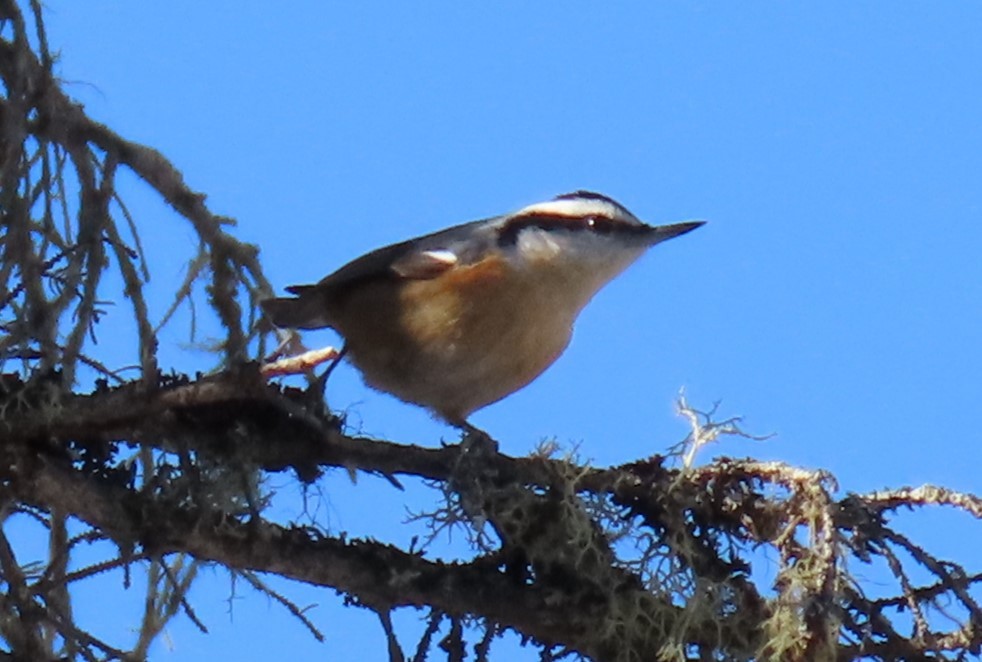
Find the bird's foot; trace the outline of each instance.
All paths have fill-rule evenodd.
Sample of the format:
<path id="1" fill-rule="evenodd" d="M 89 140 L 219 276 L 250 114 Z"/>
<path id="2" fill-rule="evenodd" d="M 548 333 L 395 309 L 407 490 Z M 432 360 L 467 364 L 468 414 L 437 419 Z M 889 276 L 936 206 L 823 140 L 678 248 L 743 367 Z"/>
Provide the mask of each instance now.
<path id="1" fill-rule="evenodd" d="M 483 454 L 497 454 L 499 450 L 498 442 L 491 437 L 488 433 L 464 421 L 459 426 L 464 432 L 461 443 L 461 449 L 464 453 Z"/>

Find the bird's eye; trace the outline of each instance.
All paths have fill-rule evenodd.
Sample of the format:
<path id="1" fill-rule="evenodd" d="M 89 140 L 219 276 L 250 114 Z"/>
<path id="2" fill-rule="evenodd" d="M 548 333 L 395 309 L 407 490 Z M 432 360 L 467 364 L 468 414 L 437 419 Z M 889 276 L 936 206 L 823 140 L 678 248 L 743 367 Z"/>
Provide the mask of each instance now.
<path id="1" fill-rule="evenodd" d="M 585 226 L 594 232 L 602 234 L 609 233 L 612 229 L 612 225 L 609 219 L 596 216 L 590 216 L 585 219 Z"/>

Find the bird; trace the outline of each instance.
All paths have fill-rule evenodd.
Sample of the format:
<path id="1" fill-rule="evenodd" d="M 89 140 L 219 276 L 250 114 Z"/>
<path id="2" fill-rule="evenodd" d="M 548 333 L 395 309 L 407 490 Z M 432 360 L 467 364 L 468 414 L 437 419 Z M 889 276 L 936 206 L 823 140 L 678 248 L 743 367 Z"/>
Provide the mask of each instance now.
<path id="1" fill-rule="evenodd" d="M 558 359 L 571 341 L 575 319 L 597 292 L 654 245 L 697 229 L 704 221 L 691 221 L 655 226 L 643 223 L 625 207 L 606 195 L 580 189 L 506 214 L 459 225 L 377 249 L 351 261 L 315 284 L 286 287 L 292 297 L 269 298 L 260 302 L 265 314 L 275 327 L 297 329 L 333 328 L 345 340 L 341 353 L 361 372 L 366 385 L 422 407 L 456 427 L 472 429 L 467 419 L 474 412 L 500 400 L 529 384 Z"/>

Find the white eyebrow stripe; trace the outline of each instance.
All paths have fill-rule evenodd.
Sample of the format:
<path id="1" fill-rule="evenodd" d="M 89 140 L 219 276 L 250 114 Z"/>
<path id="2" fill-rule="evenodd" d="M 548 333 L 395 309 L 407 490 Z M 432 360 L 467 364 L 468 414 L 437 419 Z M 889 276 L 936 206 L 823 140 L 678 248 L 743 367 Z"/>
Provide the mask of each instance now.
<path id="1" fill-rule="evenodd" d="M 605 201 L 593 199 L 562 199 L 543 202 L 530 205 L 520 210 L 513 215 L 517 217 L 538 214 L 578 218 L 594 215 L 598 215 L 613 219 L 620 219 L 625 217 L 620 208 Z"/>

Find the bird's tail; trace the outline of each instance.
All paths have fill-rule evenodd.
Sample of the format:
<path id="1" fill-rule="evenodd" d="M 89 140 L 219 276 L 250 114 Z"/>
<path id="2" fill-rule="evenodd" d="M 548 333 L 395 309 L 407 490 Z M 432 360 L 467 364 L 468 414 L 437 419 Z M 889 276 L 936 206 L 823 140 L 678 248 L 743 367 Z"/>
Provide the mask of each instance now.
<path id="1" fill-rule="evenodd" d="M 331 326 L 331 322 L 328 318 L 326 307 L 321 297 L 317 295 L 316 291 L 300 291 L 298 297 L 269 298 L 259 302 L 266 315 L 275 326 L 282 328 L 307 329 L 313 329 Z"/>

